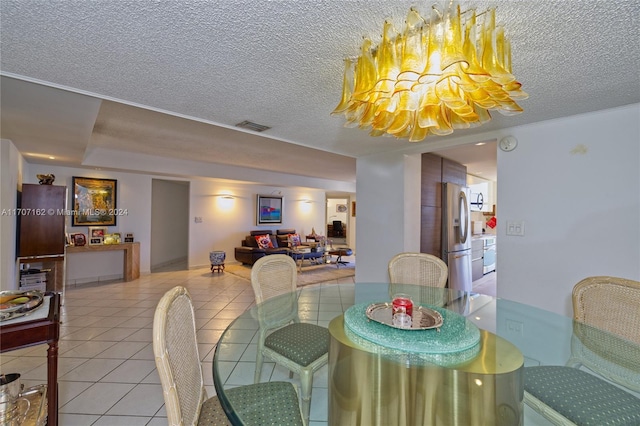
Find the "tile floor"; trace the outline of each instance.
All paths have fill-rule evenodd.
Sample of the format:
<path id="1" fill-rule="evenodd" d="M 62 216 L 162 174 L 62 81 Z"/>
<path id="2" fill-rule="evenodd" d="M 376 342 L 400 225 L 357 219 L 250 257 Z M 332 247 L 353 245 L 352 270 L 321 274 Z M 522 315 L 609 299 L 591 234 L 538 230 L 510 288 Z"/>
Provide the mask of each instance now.
<path id="1" fill-rule="evenodd" d="M 167 425 L 159 377 L 155 368 L 152 346 L 152 324 L 155 307 L 164 293 L 175 285 L 182 285 L 189 289 L 195 301 L 199 347 L 207 390 L 211 396 L 215 393 L 211 372 L 211 366 L 214 348 L 220 336 L 229 323 L 254 303 L 254 296 L 249 282 L 229 274 L 211 273 L 208 268 L 204 269 L 155 272 L 128 283 L 116 282 L 67 288 L 62 309 L 61 339 L 59 346 L 59 400 L 60 424 L 66 426 Z M 19 372 L 26 387 L 46 382 L 46 344 L 1 354 L 0 366 L 3 373 Z M 315 380 L 313 394 L 326 395 L 326 380 Z M 312 407 L 312 426 L 323 422 L 315 423 Z M 352 277 L 340 282 L 354 282 Z M 336 281 L 320 284 L 332 285 Z"/>

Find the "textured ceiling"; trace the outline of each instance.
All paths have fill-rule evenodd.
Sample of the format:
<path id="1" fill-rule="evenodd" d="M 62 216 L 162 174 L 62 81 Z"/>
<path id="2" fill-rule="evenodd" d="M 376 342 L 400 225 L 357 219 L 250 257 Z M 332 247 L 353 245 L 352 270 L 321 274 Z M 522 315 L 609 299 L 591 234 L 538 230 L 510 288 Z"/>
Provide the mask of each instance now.
<path id="1" fill-rule="evenodd" d="M 268 158 L 292 155 L 288 172 L 312 176 L 329 175 L 346 180 L 355 180 L 355 157 L 412 146 L 409 142 L 386 138 L 371 138 L 362 130 L 343 127 L 343 118 L 328 115 L 339 101 L 343 57 L 356 55 L 363 35 L 379 37 L 383 20 L 389 17 L 399 30 L 410 6 L 414 5 L 426 16 L 431 3 L 399 0 L 299 1 L 290 0 L 180 1 L 155 2 L 123 0 L 113 2 L 0 0 L 2 96 L 2 137 L 12 140 L 21 151 L 62 156 L 67 164 L 82 164 L 88 150 L 102 145 L 133 152 L 262 168 Z M 514 73 L 531 97 L 520 103 L 526 112 L 513 118 L 494 114 L 493 122 L 480 128 L 458 131 L 453 136 L 467 135 L 596 110 L 640 102 L 640 42 L 638 37 L 640 1 L 531 0 L 461 2 L 462 10 L 476 5 L 479 10 L 496 5 L 498 21 L 504 23 L 512 43 Z M 259 136 L 234 130 L 234 125 L 246 119 L 272 127 Z M 424 145 L 442 138 L 428 137 Z M 111 100 L 101 104 L 93 98 Z M 165 117 L 161 111 L 178 117 Z"/>

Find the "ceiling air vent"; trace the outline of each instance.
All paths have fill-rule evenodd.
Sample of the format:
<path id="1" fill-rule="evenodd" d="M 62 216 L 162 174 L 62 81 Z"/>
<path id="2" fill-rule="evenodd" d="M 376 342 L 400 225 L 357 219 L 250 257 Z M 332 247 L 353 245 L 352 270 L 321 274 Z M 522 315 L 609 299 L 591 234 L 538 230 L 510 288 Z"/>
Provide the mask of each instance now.
<path id="1" fill-rule="evenodd" d="M 250 130 L 257 132 L 262 132 L 271 128 L 271 127 L 259 124 L 246 120 L 240 123 L 236 124 L 236 126 L 242 128 Z"/>

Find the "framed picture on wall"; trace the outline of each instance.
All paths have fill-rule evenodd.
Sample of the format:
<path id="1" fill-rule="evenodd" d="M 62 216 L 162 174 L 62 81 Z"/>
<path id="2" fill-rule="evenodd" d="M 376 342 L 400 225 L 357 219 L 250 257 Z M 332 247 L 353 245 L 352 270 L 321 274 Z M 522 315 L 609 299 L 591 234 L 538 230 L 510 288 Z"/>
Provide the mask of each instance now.
<path id="1" fill-rule="evenodd" d="M 336 212 L 343 213 L 347 212 L 348 207 L 347 206 L 346 204 L 337 204 L 336 207 Z"/>
<path id="2" fill-rule="evenodd" d="M 109 179 L 78 177 L 72 177 L 73 197 L 72 202 L 74 213 L 72 216 L 72 226 L 93 225 L 104 225 L 109 226 L 116 225 L 117 209 L 116 210 L 117 196 L 117 180 Z"/>
<path id="3" fill-rule="evenodd" d="M 257 195 L 256 210 L 256 225 L 269 224 L 283 224 L 283 196 L 265 195 Z"/>

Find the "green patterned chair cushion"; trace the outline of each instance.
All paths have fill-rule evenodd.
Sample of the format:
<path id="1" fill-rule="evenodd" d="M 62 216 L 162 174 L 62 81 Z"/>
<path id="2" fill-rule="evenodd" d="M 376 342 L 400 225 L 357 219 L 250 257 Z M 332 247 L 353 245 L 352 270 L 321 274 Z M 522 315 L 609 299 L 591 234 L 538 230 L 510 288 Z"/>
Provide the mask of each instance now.
<path id="1" fill-rule="evenodd" d="M 233 388 L 225 392 L 234 407 L 240 407 L 237 411 L 238 416 L 244 425 L 265 425 L 284 426 L 303 425 L 300 409 L 298 396 L 293 385 L 287 382 L 267 382 Z"/>
<path id="2" fill-rule="evenodd" d="M 224 426 L 231 425 L 217 397 L 212 397 L 203 403 L 197 425 L 200 426 Z"/>
<path id="3" fill-rule="evenodd" d="M 279 329 L 270 334 L 265 340 L 265 347 L 270 349 L 282 355 L 296 363 L 303 366 L 308 365 L 328 352 L 329 344 L 329 332 L 327 328 L 312 324 L 304 323 L 294 323 Z"/>
<path id="4" fill-rule="evenodd" d="M 640 400 L 631 394 L 591 374 L 576 368 L 560 366 L 525 367 L 525 390 L 546 405 L 578 425 L 593 426 L 616 425 L 640 425 Z"/>

